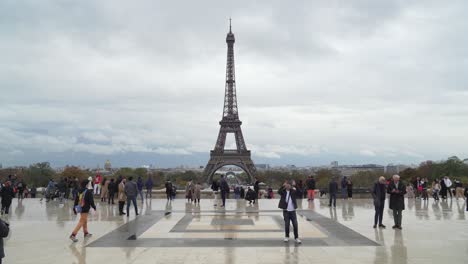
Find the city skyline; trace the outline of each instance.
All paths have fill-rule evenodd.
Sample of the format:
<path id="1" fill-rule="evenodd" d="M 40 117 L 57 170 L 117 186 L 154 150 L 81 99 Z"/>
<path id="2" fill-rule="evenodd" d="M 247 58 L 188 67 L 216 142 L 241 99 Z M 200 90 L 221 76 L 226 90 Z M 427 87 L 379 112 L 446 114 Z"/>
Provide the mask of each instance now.
<path id="1" fill-rule="evenodd" d="M 37 4 L 12 1 L 0 3 L 0 42 L 3 50 L 0 65 L 0 104 L 0 162 L 3 166 L 28 165 L 35 162 L 48 161 L 59 166 L 69 164 L 95 166 L 97 160 L 111 160 L 116 166 L 136 166 L 152 164 L 168 167 L 184 164 L 204 166 L 219 128 L 218 123 L 223 105 L 225 65 L 225 33 L 231 16 L 236 35 L 236 71 L 239 111 L 244 123 L 243 132 L 255 163 L 310 165 L 324 165 L 336 160 L 343 164 L 415 164 L 427 160 L 442 160 L 452 156 L 468 159 L 468 92 L 467 37 L 460 33 L 468 31 L 468 23 L 464 17 L 468 4 L 462 1 L 419 3 L 363 1 L 359 4 L 299 2 L 293 5 L 280 2 L 235 4 L 218 2 L 190 3 L 183 11 L 175 4 L 149 1 L 137 5 L 107 5 L 91 2 L 81 2 L 66 6 L 51 2 Z"/>

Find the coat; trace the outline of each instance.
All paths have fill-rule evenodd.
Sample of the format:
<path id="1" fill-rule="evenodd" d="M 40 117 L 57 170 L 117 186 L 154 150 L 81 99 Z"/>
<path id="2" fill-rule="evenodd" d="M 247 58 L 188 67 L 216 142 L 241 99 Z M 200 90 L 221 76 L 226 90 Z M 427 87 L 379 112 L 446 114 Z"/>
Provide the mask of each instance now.
<path id="1" fill-rule="evenodd" d="M 15 195 L 14 192 L 13 188 L 10 186 L 5 186 L 1 188 L 0 195 L 2 199 L 2 205 L 6 205 L 7 206 L 11 205 L 12 200 Z"/>
<path id="2" fill-rule="evenodd" d="M 337 194 L 338 190 L 338 185 L 336 181 L 333 181 L 329 183 L 329 194 Z"/>
<path id="3" fill-rule="evenodd" d="M 194 190 L 194 199 L 200 199 L 201 195 L 201 186 L 200 184 L 196 184 Z"/>
<path id="4" fill-rule="evenodd" d="M 118 186 L 118 198 L 119 202 L 124 202 L 126 201 L 125 186 L 125 185 L 122 181 Z"/>
<path id="5" fill-rule="evenodd" d="M 283 187 L 281 187 L 278 191 L 278 193 L 281 197 L 278 206 L 280 209 L 287 210 L 288 205 L 286 201 L 287 197 L 287 192 L 285 188 Z M 295 210 L 296 208 L 297 210 L 297 203 L 296 198 L 297 200 L 297 193 L 295 189 L 291 188 L 289 192 L 290 192 L 290 198 L 293 204 Z"/>
<path id="6" fill-rule="evenodd" d="M 3 238 L 7 237 L 9 233 L 9 224 L 4 221 L 0 219 L 0 259 L 1 259 L 5 257 L 4 251 L 4 247 Z"/>
<path id="7" fill-rule="evenodd" d="M 398 188 L 396 188 L 395 183 L 391 181 L 387 189 L 387 193 L 391 194 L 390 195 L 390 201 L 389 205 L 390 209 L 395 210 L 403 210 L 405 209 L 404 196 L 406 193 L 406 186 L 400 180 L 398 184 Z M 393 190 L 397 190 L 400 192 L 398 193 L 394 193 Z"/>
<path id="8" fill-rule="evenodd" d="M 377 181 L 378 182 L 375 182 L 371 192 L 372 194 L 373 199 L 374 203 L 374 206 L 378 207 L 382 206 L 382 203 L 384 203 L 386 198 L 386 185 L 381 183 Z M 382 190 L 382 184 L 383 186 L 383 193 Z"/>

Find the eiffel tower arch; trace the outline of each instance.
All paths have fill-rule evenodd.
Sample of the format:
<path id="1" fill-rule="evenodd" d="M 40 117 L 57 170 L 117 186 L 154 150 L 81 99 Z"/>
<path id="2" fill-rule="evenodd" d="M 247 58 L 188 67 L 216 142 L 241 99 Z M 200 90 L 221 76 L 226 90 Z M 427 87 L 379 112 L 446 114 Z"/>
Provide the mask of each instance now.
<path id="1" fill-rule="evenodd" d="M 211 182 L 214 174 L 217 170 L 225 166 L 232 165 L 239 167 L 245 171 L 252 183 L 256 172 L 255 166 L 251 158 L 251 154 L 245 143 L 241 128 L 242 123 L 239 118 L 237 103 L 234 58 L 234 48 L 235 38 L 232 32 L 230 23 L 229 31 L 226 38 L 227 48 L 228 46 L 227 54 L 226 77 L 225 89 L 224 106 L 222 119 L 219 123 L 220 125 L 220 129 L 214 150 L 210 151 L 210 160 L 205 168 L 204 173 L 207 178 L 208 182 Z M 234 134 L 236 149 L 225 150 L 226 138 L 228 133 Z"/>

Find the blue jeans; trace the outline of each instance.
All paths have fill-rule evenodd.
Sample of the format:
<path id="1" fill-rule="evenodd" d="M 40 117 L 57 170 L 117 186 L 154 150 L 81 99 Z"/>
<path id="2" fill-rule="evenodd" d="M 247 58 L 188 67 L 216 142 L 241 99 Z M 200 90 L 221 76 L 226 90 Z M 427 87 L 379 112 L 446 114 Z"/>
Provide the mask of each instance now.
<path id="1" fill-rule="evenodd" d="M 347 188 L 343 188 L 341 189 L 342 199 L 346 199 L 347 197 Z"/>
<path id="2" fill-rule="evenodd" d="M 221 191 L 222 205 L 223 206 L 225 206 L 226 194 L 228 194 L 224 191 Z"/>
<path id="3" fill-rule="evenodd" d="M 143 190 L 138 190 L 138 193 L 140 196 L 143 204 L 144 199 L 143 194 Z"/>
<path id="4" fill-rule="evenodd" d="M 127 216 L 129 216 L 130 202 L 132 202 L 134 206 L 135 210 L 135 213 L 138 214 L 138 210 L 137 205 L 136 197 L 127 197 Z"/>
<path id="5" fill-rule="evenodd" d="M 336 193 L 330 193 L 329 196 L 330 197 L 329 200 L 329 206 L 332 206 L 332 202 L 334 207 L 336 207 Z"/>

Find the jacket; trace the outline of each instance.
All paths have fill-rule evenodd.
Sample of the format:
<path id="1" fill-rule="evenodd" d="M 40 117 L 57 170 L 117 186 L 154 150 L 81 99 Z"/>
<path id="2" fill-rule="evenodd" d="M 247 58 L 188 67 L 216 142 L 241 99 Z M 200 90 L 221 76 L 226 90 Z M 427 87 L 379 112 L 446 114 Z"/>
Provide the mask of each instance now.
<path id="1" fill-rule="evenodd" d="M 118 183 L 118 198 L 119 202 L 125 202 L 127 198 L 126 199 L 125 189 L 125 185 L 122 181 L 119 185 Z"/>
<path id="2" fill-rule="evenodd" d="M 225 192 L 228 193 L 229 191 L 229 186 L 227 182 L 223 177 L 220 182 L 220 188 L 221 192 Z"/>
<path id="3" fill-rule="evenodd" d="M 13 188 L 10 186 L 4 186 L 1 188 L 0 195 L 2 199 L 2 204 L 8 205 L 11 204 L 13 197 L 15 196 Z"/>
<path id="4" fill-rule="evenodd" d="M 315 179 L 311 179 L 313 178 L 309 179 L 306 181 L 306 185 L 308 190 L 315 190 L 316 188 L 316 184 Z"/>
<path id="5" fill-rule="evenodd" d="M 278 206 L 280 209 L 287 210 L 288 205 L 286 200 L 287 198 L 287 191 L 283 185 L 278 191 L 278 195 L 279 193 L 281 197 Z M 296 202 L 297 197 L 297 193 L 295 189 L 291 188 L 289 191 L 289 195 L 294 207 L 294 209 L 297 209 L 297 200 Z"/>
<path id="6" fill-rule="evenodd" d="M 3 238 L 7 237 L 9 233 L 9 224 L 4 221 L 0 219 L 0 259 L 4 258 L 5 257 L 4 250 Z"/>
<path id="7" fill-rule="evenodd" d="M 329 194 L 337 194 L 338 190 L 338 185 L 336 181 L 333 181 L 329 183 Z"/>
<path id="8" fill-rule="evenodd" d="M 404 210 L 405 208 L 404 200 L 404 196 L 406 193 L 406 186 L 400 181 L 399 180 L 398 187 L 399 188 L 396 187 L 394 182 L 392 181 L 391 181 L 387 189 L 387 193 L 391 194 L 390 195 L 390 200 L 389 205 L 390 209 L 395 210 Z M 399 192 L 398 193 L 394 193 L 393 190 L 398 190 Z"/>
<path id="9" fill-rule="evenodd" d="M 74 206 L 77 206 L 79 204 L 80 200 L 79 200 L 82 193 L 85 192 L 83 197 L 82 195 L 82 197 L 84 204 L 83 206 L 82 204 L 82 209 L 81 213 L 89 213 L 89 212 L 92 207 L 95 211 L 96 210 L 96 206 L 94 202 L 93 192 L 91 190 L 87 190 L 85 187 L 80 193 L 80 195 L 76 196 L 74 204 Z"/>
<path id="10" fill-rule="evenodd" d="M 378 180 L 377 182 L 375 182 L 371 192 L 374 202 L 374 206 L 378 207 L 382 206 L 382 202 L 383 204 L 386 198 L 386 186 L 385 184 L 381 184 Z M 383 187 L 383 193 L 382 190 L 382 185 Z"/>
<path id="11" fill-rule="evenodd" d="M 149 190 L 153 188 L 153 182 L 151 178 L 148 178 L 148 179 L 145 184 L 146 189 Z"/>
<path id="12" fill-rule="evenodd" d="M 135 182 L 131 181 L 129 181 L 125 183 L 125 185 L 124 189 L 125 193 L 128 198 L 133 198 L 137 196 L 138 192 L 137 186 Z"/>

